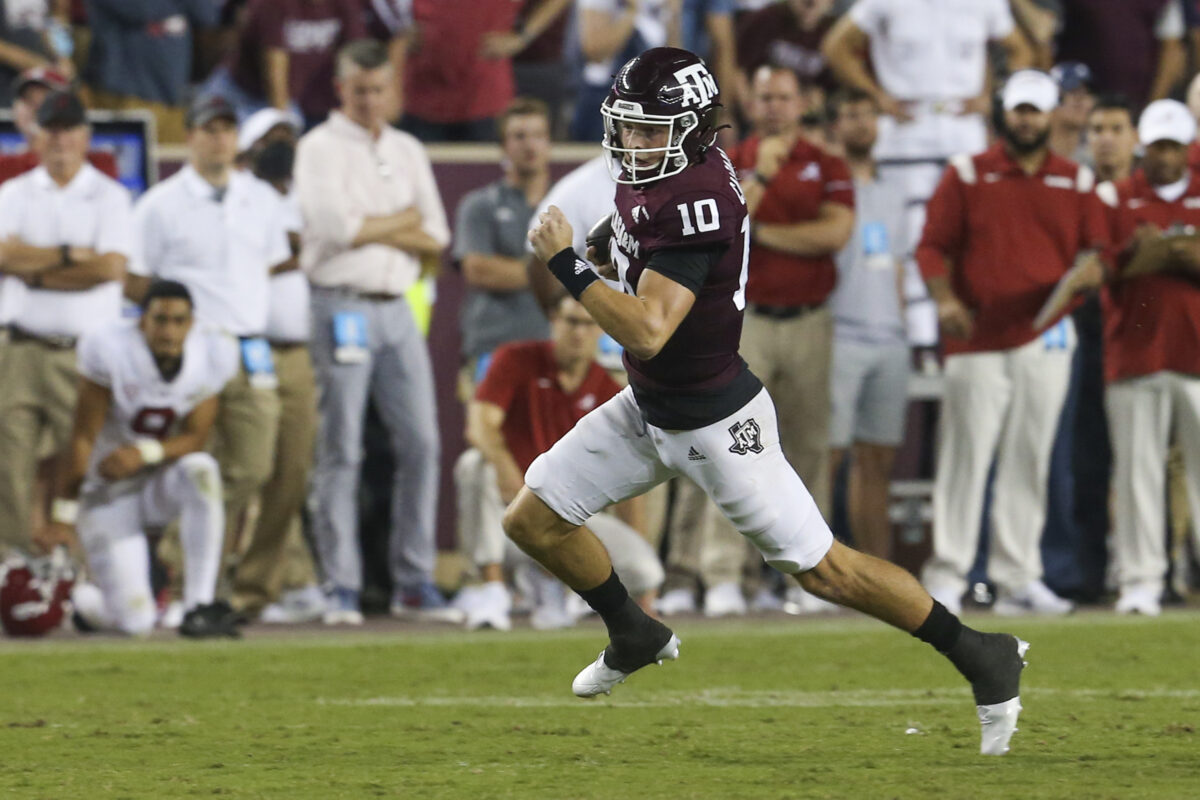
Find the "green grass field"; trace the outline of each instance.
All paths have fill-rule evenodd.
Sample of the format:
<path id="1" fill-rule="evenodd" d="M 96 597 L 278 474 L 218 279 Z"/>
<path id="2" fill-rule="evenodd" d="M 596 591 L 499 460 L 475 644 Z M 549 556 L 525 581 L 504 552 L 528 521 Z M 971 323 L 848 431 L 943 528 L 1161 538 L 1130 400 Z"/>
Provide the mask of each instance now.
<path id="1" fill-rule="evenodd" d="M 602 629 L 592 624 L 565 633 L 411 633 L 398 624 L 383 631 L 278 634 L 254 628 L 243 642 L 136 641 L 63 639 L 0 644 L 0 798 L 163 798 L 224 796 L 238 798 L 781 798 L 1200 798 L 1200 614 L 1182 611 L 1153 621 L 1089 613 L 1065 620 L 1016 620 L 1005 626 L 1033 642 L 1022 696 L 1026 709 L 1008 757 L 979 757 L 977 724 L 968 691 L 948 663 L 916 641 L 863 618 L 680 623 L 681 661 L 640 672 L 610 698 L 582 702 L 570 695 L 570 679 L 603 645 Z M 980 616 L 968 622 L 993 630 L 999 620 Z"/>

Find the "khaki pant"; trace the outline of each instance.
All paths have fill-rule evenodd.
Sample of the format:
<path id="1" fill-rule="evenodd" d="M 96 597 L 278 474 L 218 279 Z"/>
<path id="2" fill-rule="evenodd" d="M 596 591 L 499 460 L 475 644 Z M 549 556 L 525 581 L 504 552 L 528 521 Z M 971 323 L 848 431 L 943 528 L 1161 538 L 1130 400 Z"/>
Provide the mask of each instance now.
<path id="1" fill-rule="evenodd" d="M 828 520 L 831 510 L 831 479 L 829 465 L 829 448 L 831 413 L 831 372 L 833 329 L 832 313 L 822 308 L 787 320 L 768 318 L 748 309 L 745 316 L 740 351 L 750 368 L 763 382 L 775 403 L 784 453 L 811 494 L 823 516 Z"/>
<path id="2" fill-rule="evenodd" d="M 185 113 L 183 107 L 176 107 L 141 98 L 114 93 L 98 89 L 91 89 L 88 93 L 90 107 L 113 111 L 144 110 L 150 111 L 155 119 L 157 141 L 161 144 L 180 144 L 186 140 Z"/>
<path id="3" fill-rule="evenodd" d="M 272 353 L 277 377 L 279 410 L 276 422 L 273 465 L 267 483 L 261 487 L 260 507 L 255 526 L 237 565 L 234 581 L 234 605 L 240 609 L 258 610 L 278 597 L 288 568 L 285 558 L 286 552 L 302 558 L 305 548 L 287 547 L 289 535 L 300 536 L 297 520 L 305 502 L 309 475 L 313 460 L 317 413 L 315 379 L 307 345 L 292 346 L 272 346 Z M 307 572 L 311 582 L 313 571 L 310 555 L 307 559 Z"/>
<path id="4" fill-rule="evenodd" d="M 55 452 L 62 450 L 69 442 L 78 392 L 75 350 L 71 348 L 57 348 L 35 341 L 22 341 L 3 345 L 3 353 L 0 357 L 0 548 L 7 546 L 28 550 L 31 539 L 30 523 L 33 487 L 40 445 L 48 433 Z"/>
<path id="5" fill-rule="evenodd" d="M 220 465 L 226 516 L 224 564 L 235 563 L 239 554 L 249 546 L 249 537 L 243 537 L 249 510 L 274 472 L 274 456 L 280 416 L 280 399 L 277 390 L 252 387 L 243 364 L 238 373 L 225 387 L 220 396 L 220 407 L 214 427 L 211 450 Z M 228 596 L 229 587 L 228 576 L 223 569 L 219 590 L 220 596 Z"/>

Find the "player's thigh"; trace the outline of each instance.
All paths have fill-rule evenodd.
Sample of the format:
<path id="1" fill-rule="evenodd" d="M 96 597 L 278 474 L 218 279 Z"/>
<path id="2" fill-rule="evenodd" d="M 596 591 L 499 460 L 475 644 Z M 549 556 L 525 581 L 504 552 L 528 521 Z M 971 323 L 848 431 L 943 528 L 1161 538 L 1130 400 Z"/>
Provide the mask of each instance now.
<path id="1" fill-rule="evenodd" d="M 651 429 L 644 423 L 632 395 L 632 390 L 627 388 L 582 418 L 575 427 L 531 464 L 525 475 L 526 486 L 558 516 L 575 525 L 582 525 L 592 516 L 612 504 L 642 494 L 668 478 L 674 473 L 662 463 L 650 434 Z"/>
<path id="2" fill-rule="evenodd" d="M 855 342 L 835 339 L 833 352 L 830 389 L 831 393 L 830 446 L 834 448 L 846 448 L 851 444 L 855 428 L 861 393 L 872 363 L 864 352 L 865 346 Z"/>
<path id="3" fill-rule="evenodd" d="M 854 442 L 877 445 L 898 446 L 903 440 L 908 408 L 909 354 L 907 344 L 878 346 L 874 348 L 869 361 L 870 367 L 858 398 L 855 417 Z"/>
<path id="4" fill-rule="evenodd" d="M 723 420 L 700 430 L 669 433 L 664 460 L 684 473 L 704 489 L 736 528 L 753 542 L 768 563 L 784 572 L 793 573 L 809 569 L 820 561 L 832 543 L 832 535 L 807 488 L 783 455 L 774 406 L 768 393 L 764 390 L 739 411 Z"/>
<path id="5" fill-rule="evenodd" d="M 147 632 L 153 627 L 156 610 L 150 583 L 148 543 L 143 532 L 138 493 L 129 493 L 102 503 L 86 504 L 81 513 L 77 528 L 94 582 L 104 595 L 106 615 L 109 623 L 123 632 L 138 634 Z"/>

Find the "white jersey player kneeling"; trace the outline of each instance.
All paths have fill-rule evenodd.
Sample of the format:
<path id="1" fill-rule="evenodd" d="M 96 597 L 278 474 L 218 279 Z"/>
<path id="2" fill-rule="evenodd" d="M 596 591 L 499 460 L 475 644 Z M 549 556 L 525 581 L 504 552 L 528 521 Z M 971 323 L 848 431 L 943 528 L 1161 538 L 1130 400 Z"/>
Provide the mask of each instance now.
<path id="1" fill-rule="evenodd" d="M 213 602 L 223 542 L 224 517 L 220 476 L 216 461 L 203 451 L 218 409 L 218 394 L 238 368 L 238 347 L 229 335 L 194 324 L 193 301 L 186 286 L 169 280 L 154 283 L 145 295 L 139 324 L 121 323 L 84 336 L 78 344 L 79 395 L 71 443 L 62 458 L 50 524 L 36 537 L 44 548 L 71 543 L 78 533 L 95 587 L 75 592 L 76 611 L 87 625 L 139 635 L 151 631 L 158 616 L 150 582 L 150 551 L 146 533 L 178 519 L 184 560 L 184 616 L 179 633 L 190 637 L 238 636 L 234 614 L 226 602 Z"/>

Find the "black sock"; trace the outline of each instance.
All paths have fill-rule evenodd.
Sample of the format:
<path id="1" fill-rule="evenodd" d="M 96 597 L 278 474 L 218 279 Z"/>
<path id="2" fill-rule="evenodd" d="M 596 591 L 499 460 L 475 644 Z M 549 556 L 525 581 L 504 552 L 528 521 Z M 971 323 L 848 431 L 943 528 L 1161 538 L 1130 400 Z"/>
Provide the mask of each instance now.
<path id="1" fill-rule="evenodd" d="M 943 654 L 948 654 L 959 640 L 964 627 L 959 618 L 950 612 L 941 604 L 935 600 L 932 609 L 923 623 L 911 635 L 929 644 Z"/>
<path id="2" fill-rule="evenodd" d="M 611 638 L 619 636 L 637 626 L 646 616 L 629 595 L 614 570 L 605 582 L 592 589 L 578 592 L 588 605 L 598 613 L 605 623 Z"/>

